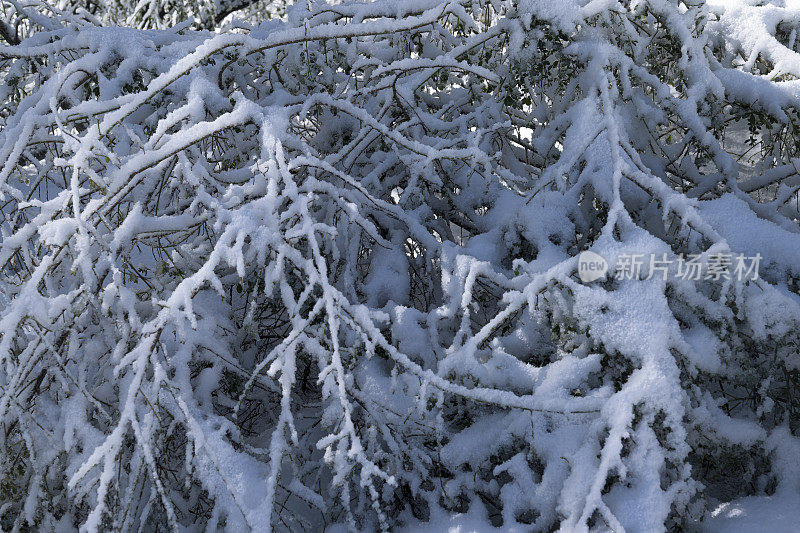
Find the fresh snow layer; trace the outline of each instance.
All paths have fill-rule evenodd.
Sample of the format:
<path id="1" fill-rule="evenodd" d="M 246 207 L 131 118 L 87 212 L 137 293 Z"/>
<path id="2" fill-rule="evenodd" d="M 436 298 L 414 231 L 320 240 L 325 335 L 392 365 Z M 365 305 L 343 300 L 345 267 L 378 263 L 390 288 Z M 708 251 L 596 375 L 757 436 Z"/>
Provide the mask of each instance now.
<path id="1" fill-rule="evenodd" d="M 765 532 L 776 533 L 800 531 L 800 495 L 787 493 L 760 497 L 756 496 L 748 497 L 725 503 L 719 505 L 703 523 L 702 531 L 712 533 L 744 533 Z"/>
<path id="2" fill-rule="evenodd" d="M 779 533 L 800 532 L 800 494 L 781 493 L 770 496 L 753 496 L 719 504 L 701 524 L 699 529 L 704 533 L 755 533 L 760 532 Z M 428 533 L 432 532 L 451 533 L 478 533 L 504 531 L 512 532 L 524 530 L 517 528 L 506 529 L 493 527 L 488 520 L 482 505 L 470 507 L 470 512 L 449 514 L 438 510 L 434 512 L 429 522 L 415 521 L 398 530 L 404 533 Z"/>

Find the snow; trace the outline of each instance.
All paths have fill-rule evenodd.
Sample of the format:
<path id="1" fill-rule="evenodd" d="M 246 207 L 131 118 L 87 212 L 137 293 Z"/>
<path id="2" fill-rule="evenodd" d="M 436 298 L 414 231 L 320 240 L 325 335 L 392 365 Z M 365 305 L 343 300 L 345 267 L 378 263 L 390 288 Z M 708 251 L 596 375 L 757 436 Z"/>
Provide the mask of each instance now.
<path id="1" fill-rule="evenodd" d="M 800 441 L 797 417 L 800 358 L 800 228 L 797 121 L 800 104 L 799 2 L 792 1 L 430 0 L 316 2 L 176 0 L 167 11 L 154 0 L 115 0 L 89 14 L 73 0 L 57 4 L 4 2 L 1 12 L 0 113 L 0 530 L 81 530 L 376 531 L 618 531 L 792 529 L 800 522 Z M 672 263 L 691 256 L 708 272 L 715 256 L 759 257 L 757 276 L 679 277 L 674 266 L 657 276 L 649 257 Z M 600 257 L 612 271 L 594 281 L 580 279 L 578 258 L 587 251 Z M 613 275 L 634 254 L 644 257 L 642 275 Z"/>
<path id="2" fill-rule="evenodd" d="M 787 494 L 778 496 L 754 496 L 720 504 L 711 512 L 710 517 L 703 521 L 701 530 L 711 533 L 749 533 L 755 531 L 788 532 L 797 531 L 800 523 L 800 495 L 794 494 Z"/>
<path id="3" fill-rule="evenodd" d="M 485 533 L 495 531 L 506 531 L 513 533 L 525 531 L 525 527 L 497 528 L 493 527 L 487 522 L 483 506 L 476 502 L 468 513 L 447 513 L 440 511 L 433 513 L 429 521 L 416 524 L 412 523 L 399 529 L 405 533 L 425 533 L 433 531 L 445 533 Z"/>

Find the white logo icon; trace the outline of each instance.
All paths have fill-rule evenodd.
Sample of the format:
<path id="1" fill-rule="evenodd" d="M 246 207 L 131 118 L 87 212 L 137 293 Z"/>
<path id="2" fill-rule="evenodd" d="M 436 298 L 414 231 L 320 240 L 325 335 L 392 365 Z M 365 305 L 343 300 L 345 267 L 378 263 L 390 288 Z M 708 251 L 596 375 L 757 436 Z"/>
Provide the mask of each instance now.
<path id="1" fill-rule="evenodd" d="M 608 263 L 603 257 L 591 251 L 583 251 L 578 258 L 578 274 L 581 281 L 588 283 L 605 277 L 608 269 Z"/>

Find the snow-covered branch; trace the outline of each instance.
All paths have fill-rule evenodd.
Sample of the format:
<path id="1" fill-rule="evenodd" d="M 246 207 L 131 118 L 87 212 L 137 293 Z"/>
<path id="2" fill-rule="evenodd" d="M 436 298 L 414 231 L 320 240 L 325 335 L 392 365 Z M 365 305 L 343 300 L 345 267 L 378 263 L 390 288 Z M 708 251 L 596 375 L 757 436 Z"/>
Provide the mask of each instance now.
<path id="1" fill-rule="evenodd" d="M 494 526 L 570 531 L 679 528 L 702 518 L 708 501 L 794 489 L 780 469 L 797 443 L 800 378 L 800 228 L 798 224 L 798 9 L 772 5 L 657 0 L 592 2 L 426 0 L 296 4 L 283 21 L 243 22 L 210 31 L 244 2 L 194 2 L 177 16 L 200 19 L 200 30 L 158 11 L 159 1 L 112 7 L 103 16 L 75 5 L 3 1 L 0 55 L 0 280 L 0 523 L 4 529 L 166 530 L 318 530 L 337 523 L 355 530 L 388 530 L 443 511 L 479 511 Z M 602 256 L 611 270 L 591 283 L 580 276 L 580 255 L 587 250 Z M 723 258 L 759 258 L 758 270 L 735 276 L 736 263 L 720 275 Z M 695 278 L 680 274 L 687 257 L 703 272 Z M 633 257 L 659 258 L 634 271 Z"/>

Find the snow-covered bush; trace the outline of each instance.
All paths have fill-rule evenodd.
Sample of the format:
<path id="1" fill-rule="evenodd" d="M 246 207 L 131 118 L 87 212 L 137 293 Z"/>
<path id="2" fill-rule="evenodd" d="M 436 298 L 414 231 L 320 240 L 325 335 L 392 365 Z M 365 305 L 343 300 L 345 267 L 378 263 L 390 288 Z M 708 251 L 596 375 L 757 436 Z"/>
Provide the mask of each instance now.
<path id="1" fill-rule="evenodd" d="M 390 529 L 443 513 L 470 512 L 505 530 L 674 530 L 701 518 L 709 502 L 750 494 L 800 490 L 800 346 L 799 147 L 800 7 L 732 1 L 723 4 L 665 0 L 381 0 L 365 3 L 298 3 L 283 22 L 239 23 L 226 32 L 190 30 L 187 22 L 162 31 L 104 27 L 84 11 L 57 9 L 36 1 L 4 0 L 0 56 L 0 194 L 2 198 L 0 360 L 0 523 L 4 529 L 169 530 L 319 530 L 336 524 L 358 530 Z M 727 254 L 761 257 L 757 276 L 709 276 L 712 265 Z M 588 283 L 578 278 L 578 255 L 590 249 L 612 266 L 606 279 Z M 646 262 L 638 276 L 614 275 L 635 253 L 672 262 L 667 276 Z M 683 279 L 673 268 L 692 253 L 707 275 Z"/>
<path id="2" fill-rule="evenodd" d="M 42 8 L 49 14 L 57 13 L 63 16 L 64 13 L 78 14 L 81 19 L 100 25 L 120 25 L 142 29 L 167 28 L 179 23 L 189 23 L 201 29 L 211 29 L 222 26 L 226 26 L 235 19 L 255 18 L 260 20 L 285 17 L 289 0 L 58 0 Z M 0 19 L 0 37 L 10 44 L 18 44 L 19 40 L 18 27 Z M 12 8 L 4 6 L 3 15 L 19 15 L 24 9 L 18 4 L 11 2 Z"/>

